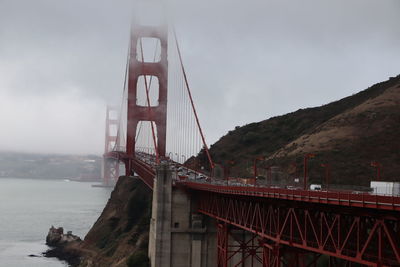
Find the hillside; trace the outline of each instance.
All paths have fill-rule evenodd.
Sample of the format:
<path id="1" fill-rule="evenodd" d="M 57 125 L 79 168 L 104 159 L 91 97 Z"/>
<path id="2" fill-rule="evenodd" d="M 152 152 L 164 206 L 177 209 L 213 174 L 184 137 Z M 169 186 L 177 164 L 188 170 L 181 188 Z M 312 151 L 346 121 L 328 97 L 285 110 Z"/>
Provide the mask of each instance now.
<path id="1" fill-rule="evenodd" d="M 147 261 L 148 235 L 151 211 L 151 200 L 152 196 L 151 191 L 145 184 L 138 179 L 134 179 L 126 177 L 120 177 L 111 197 L 101 215 L 84 239 L 81 249 L 84 253 L 84 259 L 80 266 L 90 266 L 94 267 L 111 266 L 128 266 L 143 267 L 147 266 Z"/>
<path id="2" fill-rule="evenodd" d="M 400 144 L 399 140 L 400 128 L 400 76 L 384 81 L 356 94 L 320 107 L 301 109 L 295 112 L 239 127 L 224 136 L 209 149 L 215 162 L 227 165 L 230 160 L 234 162 L 231 171 L 231 175 L 251 176 L 251 167 L 255 157 L 265 156 L 266 160 L 258 164 L 262 167 L 274 166 L 274 178 L 276 183 L 291 183 L 293 177 L 301 175 L 303 168 L 303 157 L 305 153 L 316 153 L 316 157 L 310 161 L 310 178 L 312 182 L 322 182 L 323 170 L 320 166 L 321 163 L 329 163 L 332 167 L 332 179 L 335 184 L 367 185 L 374 174 L 374 169 L 370 165 L 371 161 L 377 161 L 381 163 L 383 168 L 383 176 L 385 180 L 400 180 Z M 200 160 L 204 160 L 204 155 L 200 155 Z"/>

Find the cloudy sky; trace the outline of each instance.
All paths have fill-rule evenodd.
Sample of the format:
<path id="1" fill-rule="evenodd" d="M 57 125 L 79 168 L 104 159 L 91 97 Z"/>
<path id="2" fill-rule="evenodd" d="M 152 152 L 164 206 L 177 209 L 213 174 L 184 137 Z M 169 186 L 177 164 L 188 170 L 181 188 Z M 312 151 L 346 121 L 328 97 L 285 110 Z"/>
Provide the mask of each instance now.
<path id="1" fill-rule="evenodd" d="M 320 105 L 353 94 L 374 84 L 400 74 L 400 1 L 396 0 L 212 0 L 170 0 L 167 6 L 174 19 L 186 67 L 196 103 L 208 142 L 212 143 L 234 127 L 307 107 Z M 0 0 L 0 150 L 51 153 L 102 153 L 104 140 L 104 120 L 106 103 L 117 103 L 122 93 L 132 7 L 132 0 Z"/>

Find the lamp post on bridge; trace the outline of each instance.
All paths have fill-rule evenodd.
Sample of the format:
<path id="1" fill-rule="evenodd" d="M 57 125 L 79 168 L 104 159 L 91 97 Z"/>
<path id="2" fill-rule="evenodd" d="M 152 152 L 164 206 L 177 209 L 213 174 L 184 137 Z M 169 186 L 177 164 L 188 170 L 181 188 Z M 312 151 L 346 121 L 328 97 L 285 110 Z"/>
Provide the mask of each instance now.
<path id="1" fill-rule="evenodd" d="M 304 177 L 303 181 L 304 185 L 304 190 L 307 190 L 307 185 L 308 169 L 308 161 L 310 158 L 314 158 L 315 156 L 316 155 L 312 153 L 308 153 L 304 155 Z"/>
<path id="2" fill-rule="evenodd" d="M 226 162 L 223 167 L 224 173 L 224 178 L 226 181 L 227 186 L 228 184 L 230 172 L 230 167 L 235 164 L 235 161 L 231 160 L 230 160 Z"/>
<path id="3" fill-rule="evenodd" d="M 296 162 L 292 162 L 290 165 L 294 168 L 294 181 L 293 179 L 294 184 L 297 182 L 299 182 L 298 170 Z"/>
<path id="4" fill-rule="evenodd" d="M 267 172 L 267 182 L 269 179 L 269 184 L 271 187 L 272 183 L 272 166 L 269 166 L 265 168 Z"/>
<path id="5" fill-rule="evenodd" d="M 254 185 L 256 185 L 257 175 L 258 177 L 257 161 L 260 161 L 265 159 L 265 157 L 263 156 L 261 156 L 254 159 L 254 161 L 253 170 L 254 168 Z"/>
<path id="6" fill-rule="evenodd" d="M 324 163 L 320 165 L 322 166 L 321 167 L 325 168 L 325 182 L 327 191 L 329 190 L 329 186 L 330 178 L 331 168 L 330 164 Z"/>

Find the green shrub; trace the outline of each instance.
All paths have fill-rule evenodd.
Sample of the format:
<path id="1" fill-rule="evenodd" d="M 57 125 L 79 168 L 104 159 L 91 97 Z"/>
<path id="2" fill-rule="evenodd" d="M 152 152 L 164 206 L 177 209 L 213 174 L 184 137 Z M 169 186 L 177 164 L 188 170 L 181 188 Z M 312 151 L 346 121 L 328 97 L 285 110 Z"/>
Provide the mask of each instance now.
<path id="1" fill-rule="evenodd" d="M 255 132 L 247 132 L 243 137 L 242 135 L 241 141 L 242 143 L 247 144 L 247 145 L 256 143 L 260 138 L 259 134 Z"/>

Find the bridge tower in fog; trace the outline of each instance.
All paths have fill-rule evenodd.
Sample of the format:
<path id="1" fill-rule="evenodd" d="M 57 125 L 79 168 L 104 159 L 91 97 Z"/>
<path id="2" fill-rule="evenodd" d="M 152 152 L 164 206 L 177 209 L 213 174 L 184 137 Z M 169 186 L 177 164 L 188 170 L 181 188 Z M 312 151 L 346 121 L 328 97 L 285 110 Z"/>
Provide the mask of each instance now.
<path id="1" fill-rule="evenodd" d="M 135 157 L 137 132 L 139 123 L 144 121 L 150 122 L 151 128 L 151 136 L 153 143 L 155 156 L 158 158 L 166 155 L 167 106 L 168 88 L 168 63 L 167 59 L 168 43 L 168 30 L 166 24 L 155 26 L 143 26 L 138 23 L 134 23 L 132 27 L 130 48 L 130 52 L 128 74 L 128 91 L 127 134 L 126 153 L 129 159 L 126 165 L 127 175 L 132 169 L 132 165 L 130 159 Z M 152 54 L 157 55 L 157 51 L 147 51 L 153 49 L 144 45 L 145 39 L 152 38 L 160 47 L 159 58 L 152 61 L 147 61 L 144 54 Z M 140 88 L 137 83 L 144 80 L 144 94 L 146 99 L 145 103 L 138 103 L 138 96 Z M 156 86 L 158 100 L 152 102 L 150 97 L 151 83 L 159 83 Z M 152 47 L 156 50 L 158 47 Z"/>
<path id="2" fill-rule="evenodd" d="M 107 106 L 106 112 L 105 131 L 105 145 L 102 166 L 102 171 L 103 185 L 108 186 L 114 184 L 117 180 L 119 176 L 119 161 L 112 158 L 106 157 L 106 155 L 118 146 L 118 127 L 119 123 L 118 116 L 118 111 L 115 107 Z"/>

